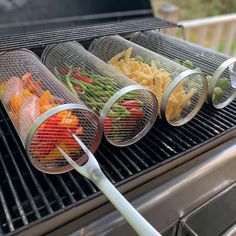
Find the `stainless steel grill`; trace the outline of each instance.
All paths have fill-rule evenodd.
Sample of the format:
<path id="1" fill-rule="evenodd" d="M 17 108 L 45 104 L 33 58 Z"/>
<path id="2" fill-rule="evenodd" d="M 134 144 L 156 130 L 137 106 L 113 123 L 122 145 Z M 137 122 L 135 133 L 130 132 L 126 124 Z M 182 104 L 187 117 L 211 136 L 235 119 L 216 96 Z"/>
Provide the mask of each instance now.
<path id="1" fill-rule="evenodd" d="M 1 230 L 3 234 L 20 231 L 26 228 L 32 228 L 37 222 L 54 217 L 58 214 L 87 202 L 89 203 L 98 193 L 96 188 L 88 181 L 75 172 L 67 173 L 62 175 L 52 176 L 41 173 L 31 167 L 25 152 L 19 139 L 16 134 L 10 120 L 1 106 L 0 133 L 0 140 L 1 144 L 0 157 L 0 175 L 1 179 L 0 188 L 0 216 Z M 216 112 L 208 106 L 204 106 L 197 116 L 190 122 L 184 126 L 175 128 L 166 126 L 161 122 L 156 123 L 150 133 L 139 142 L 131 146 L 122 149 L 113 147 L 103 140 L 98 150 L 95 154 L 104 172 L 115 185 L 128 184 L 131 180 L 163 165 L 167 166 L 174 163 L 182 157 L 184 162 L 184 155 L 210 142 L 217 139 L 224 134 L 235 131 L 236 123 L 236 102 L 234 102 L 227 107 Z"/>
<path id="2" fill-rule="evenodd" d="M 10 120 L 2 105 L 0 105 L 0 235 L 7 235 L 21 234 L 22 235 L 45 234 L 62 226 L 78 217 L 80 222 L 81 217 L 104 205 L 107 201 L 92 184 L 74 171 L 60 175 L 46 175 L 33 168 L 27 156 L 21 141 L 18 137 Z M 129 191 L 138 186 L 143 187 L 143 183 L 153 178 L 161 175 L 171 169 L 186 162 L 191 159 L 198 161 L 194 157 L 234 136 L 236 124 L 236 102 L 234 101 L 226 108 L 216 111 L 206 105 L 202 109 L 192 121 L 181 127 L 170 127 L 159 120 L 144 139 L 131 146 L 122 149 L 114 147 L 104 140 L 95 154 L 105 174 L 123 193 Z M 177 26 L 178 25 L 169 22 L 151 17 L 151 8 L 147 12 L 142 10 L 142 14 L 130 11 L 125 12 L 125 17 L 120 18 L 120 12 L 110 14 L 109 21 L 96 17 L 99 15 L 87 15 L 75 20 L 66 21 L 53 17 L 51 22 L 46 20 L 43 25 L 31 24 L 23 24 L 19 21 L 15 26 L 5 24 L 5 29 L 0 22 L 0 50 L 17 49 L 24 47 L 30 48 L 40 56 L 43 49 L 48 44 L 77 40 L 88 46 L 91 38 L 126 33 Z M 33 15 L 37 20 L 38 11 L 25 12 L 22 7 L 20 12 L 24 18 L 29 19 Z M 62 0 L 49 1 L 56 8 L 54 12 L 49 8 L 42 11 L 49 14 L 57 12 L 57 6 Z M 38 9 L 31 5 L 34 1 L 23 1 L 29 9 Z M 76 0 L 80 10 L 83 8 L 85 1 Z M 48 1 L 41 1 L 37 3 L 38 8 L 44 4 L 47 6 Z M 8 23 L 9 15 L 8 11 L 5 15 Z M 95 219 L 93 213 L 89 220 Z M 127 0 L 122 1 L 127 7 Z M 78 8 L 72 7 L 76 12 Z M 64 1 L 66 7 L 68 2 Z M 68 9 L 63 7 L 63 11 Z"/>
<path id="3" fill-rule="evenodd" d="M 213 50 L 202 47 L 198 45 L 175 38 L 156 31 L 148 31 L 140 34 L 136 34 L 132 41 L 170 58 L 182 62 L 187 60 L 187 63 L 190 62 L 192 67 L 199 67 L 208 77 L 208 82 L 209 86 L 208 91 L 208 103 L 219 109 L 224 107 L 228 105 L 235 98 L 236 94 L 236 59 L 227 56 L 219 53 Z"/>

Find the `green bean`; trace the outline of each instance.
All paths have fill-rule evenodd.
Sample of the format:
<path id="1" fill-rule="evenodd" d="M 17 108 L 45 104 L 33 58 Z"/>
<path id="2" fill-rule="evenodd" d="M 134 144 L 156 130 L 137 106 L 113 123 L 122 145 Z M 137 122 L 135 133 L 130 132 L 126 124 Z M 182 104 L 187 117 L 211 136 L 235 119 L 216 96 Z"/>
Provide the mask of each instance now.
<path id="1" fill-rule="evenodd" d="M 77 93 L 73 86 L 72 82 L 71 84 L 71 79 L 72 75 L 70 74 L 73 72 L 69 72 L 66 76 L 65 79 L 67 86 L 71 92 L 77 95 Z"/>
<path id="2" fill-rule="evenodd" d="M 63 76 L 62 77 L 57 69 L 57 67 L 54 68 L 54 73 L 55 75 L 60 81 L 65 82 Z"/>

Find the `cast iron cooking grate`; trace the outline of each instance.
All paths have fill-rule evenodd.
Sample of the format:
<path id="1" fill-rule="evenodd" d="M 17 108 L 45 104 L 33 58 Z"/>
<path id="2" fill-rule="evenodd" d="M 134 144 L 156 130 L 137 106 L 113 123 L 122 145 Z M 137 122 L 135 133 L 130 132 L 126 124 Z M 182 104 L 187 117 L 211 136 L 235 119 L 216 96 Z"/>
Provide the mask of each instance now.
<path id="1" fill-rule="evenodd" d="M 4 234 L 13 233 L 19 231 L 56 214 L 63 211 L 71 206 L 80 204 L 94 197 L 98 194 L 97 190 L 90 182 L 86 180 L 74 171 L 61 175 L 47 175 L 38 171 L 30 164 L 22 146 L 1 104 L 0 111 L 0 218 L 0 234 Z M 206 105 L 202 109 L 198 115 L 189 123 L 181 127 L 176 128 L 167 126 L 158 120 L 147 136 L 137 143 L 129 147 L 123 148 L 116 148 L 103 141 L 95 155 L 100 163 L 103 170 L 111 181 L 115 184 L 123 183 L 138 175 L 164 164 L 191 150 L 198 145 L 208 142 L 236 127 L 236 100 L 233 103 L 224 109 L 216 111 Z"/>

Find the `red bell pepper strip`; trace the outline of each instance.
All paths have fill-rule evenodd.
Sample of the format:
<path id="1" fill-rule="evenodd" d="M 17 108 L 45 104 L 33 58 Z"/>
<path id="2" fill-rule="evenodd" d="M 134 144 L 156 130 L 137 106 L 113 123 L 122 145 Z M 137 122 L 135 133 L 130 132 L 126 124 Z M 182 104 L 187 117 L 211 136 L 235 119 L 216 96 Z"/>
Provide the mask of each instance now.
<path id="1" fill-rule="evenodd" d="M 66 75 L 68 74 L 70 70 L 69 69 L 65 69 L 63 67 L 60 71 L 61 75 L 65 76 Z"/>
<path id="2" fill-rule="evenodd" d="M 129 110 L 133 117 L 134 117 L 138 119 L 144 119 L 145 117 L 145 115 L 143 111 L 139 108 L 133 108 Z"/>
<path id="3" fill-rule="evenodd" d="M 88 84 L 93 84 L 93 80 L 88 77 L 80 75 L 78 72 L 73 72 L 72 75 L 73 78 L 80 80 Z"/>
<path id="4" fill-rule="evenodd" d="M 129 101 L 125 101 L 121 104 L 128 109 L 136 108 L 141 106 L 141 103 L 139 101 L 133 100 L 127 100 Z"/>
<path id="5" fill-rule="evenodd" d="M 106 117 L 105 120 L 104 125 L 104 129 L 106 134 L 110 134 L 112 127 L 112 119 L 110 117 Z"/>

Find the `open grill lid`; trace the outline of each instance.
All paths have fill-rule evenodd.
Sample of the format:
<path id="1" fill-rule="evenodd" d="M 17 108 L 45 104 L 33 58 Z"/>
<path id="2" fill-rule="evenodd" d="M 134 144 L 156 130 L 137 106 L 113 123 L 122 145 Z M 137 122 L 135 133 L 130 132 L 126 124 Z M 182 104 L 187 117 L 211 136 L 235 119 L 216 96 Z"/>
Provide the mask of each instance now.
<path id="1" fill-rule="evenodd" d="M 65 0 L 45 0 L 37 1 L 23 0 L 19 1 L 13 0 L 4 0 L 0 2 L 0 51 L 9 49 L 13 49 L 25 47 L 31 48 L 49 44 L 76 40 L 80 41 L 87 40 L 97 37 L 114 34 L 128 33 L 132 32 L 162 28 L 176 27 L 176 24 L 159 19 L 153 17 L 150 2 L 149 0 L 120 0 L 119 4 L 114 0 L 89 0 L 85 1 L 81 0 L 70 0 L 69 2 Z"/>

